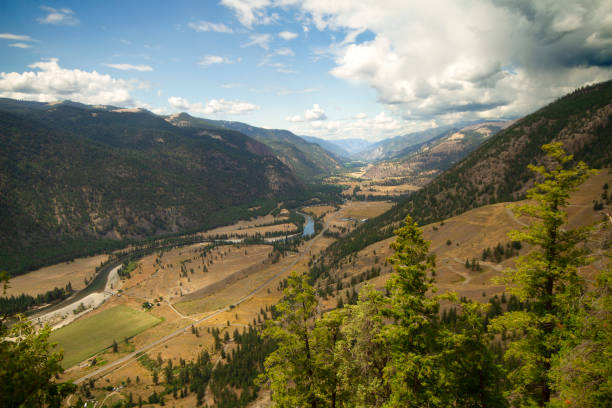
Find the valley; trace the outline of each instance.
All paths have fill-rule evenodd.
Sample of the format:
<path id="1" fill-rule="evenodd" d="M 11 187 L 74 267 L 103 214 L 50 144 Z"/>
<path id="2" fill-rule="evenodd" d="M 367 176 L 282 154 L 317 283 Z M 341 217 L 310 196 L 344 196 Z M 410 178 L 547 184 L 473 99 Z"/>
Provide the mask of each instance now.
<path id="1" fill-rule="evenodd" d="M 90 384 L 90 397 L 108 403 L 132 397 L 145 399 L 154 392 L 162 393 L 165 387 L 155 383 L 152 371 L 141 363 L 142 355 L 179 365 L 181 360 L 193 361 L 202 350 L 207 350 L 214 360 L 223 362 L 222 350 L 226 353 L 233 348 L 231 337 L 236 329 L 240 332 L 249 327 L 260 327 L 269 315 L 269 309 L 282 298 L 282 283 L 292 271 L 307 273 L 312 260 L 316 260 L 338 237 L 348 234 L 365 219 L 373 218 L 387 210 L 393 204 L 382 201 L 349 201 L 338 206 L 318 205 L 302 208 L 302 212 L 312 214 L 324 225 L 317 235 L 284 253 L 271 244 L 219 243 L 204 242 L 156 252 L 134 261 L 129 277 L 113 281 L 112 295 L 106 297 L 105 302 L 75 316 L 76 321 L 54 332 L 50 339 L 64 349 L 65 379 L 72 379 L 78 384 Z M 478 208 L 441 222 L 422 226 L 426 238 L 432 242 L 431 249 L 437 260 L 435 280 L 440 293 L 450 291 L 483 303 L 496 295 L 501 296 L 506 286 L 495 283 L 502 270 L 513 267 L 516 256 L 530 249 L 525 247 L 498 261 L 481 259 L 484 248 L 508 244 L 507 232 L 523 226 L 526 221 L 515 217 L 504 202 Z M 315 288 L 321 297 L 320 311 L 334 309 L 339 303 L 350 303 L 351 292 L 368 283 L 381 290 L 393 271 L 387 260 L 392 254 L 390 238 L 368 246 L 354 254 L 329 272 L 329 278 L 317 280 Z M 612 172 L 605 170 L 590 179 L 572 198 L 569 208 L 569 225 L 576 226 L 601 221 L 602 212 L 593 210 L 592 202 L 600 194 L 605 183 L 612 183 Z M 249 237 L 266 230 L 287 233 L 287 217 L 270 214 L 205 232 L 205 236 Z M 91 259 L 77 259 L 73 263 L 44 268 L 51 285 L 62 281 L 67 272 L 80 265 L 83 271 L 93 264 Z M 192 394 L 174 401 L 175 406 L 195 406 L 196 396 Z M 215 347 L 214 329 L 218 329 L 218 337 L 230 336 L 221 349 Z M 478 260 L 479 270 L 465 267 L 466 260 Z M 17 287 L 25 284 L 28 274 L 14 279 Z M 584 277 L 592 279 L 593 268 L 583 270 Z M 205 403 L 214 404 L 213 394 L 206 393 Z M 267 404 L 264 393 L 256 404 Z M 40 285 L 40 290 L 49 290 L 51 286 Z"/>
<path id="2" fill-rule="evenodd" d="M 164 388 L 154 384 L 150 373 L 136 359 L 145 352 L 154 360 L 160 352 L 163 360 L 189 360 L 205 349 L 216 355 L 210 330 L 217 327 L 222 335 L 250 326 L 256 327 L 262 324 L 262 310 L 269 310 L 282 296 L 281 284 L 291 271 L 306 272 L 311 261 L 334 240 L 325 236 L 326 230 L 341 227 L 347 232 L 360 222 L 348 220 L 374 217 L 389 208 L 384 202 L 366 203 L 356 201 L 337 206 L 314 206 L 302 208 L 304 212 L 321 218 L 323 229 L 314 237 L 283 254 L 270 245 L 218 244 L 204 243 L 186 246 L 148 255 L 137 261 L 129 277 L 107 283 L 106 294 L 113 284 L 112 296 L 106 296 L 105 302 L 72 317 L 72 310 L 62 310 L 58 313 L 69 315 L 66 327 L 54 331 L 51 339 L 64 349 L 65 379 L 71 379 L 78 383 L 94 378 L 98 386 L 90 391 L 99 401 L 111 393 L 104 391 L 108 384 L 122 388 L 122 392 L 114 392 L 114 398 L 125 398 L 128 392 L 147 397 L 154 391 L 160 391 Z M 284 217 L 276 218 L 269 215 L 207 232 L 212 235 L 231 234 L 241 231 L 247 235 L 261 229 L 260 224 L 284 221 Z M 72 264 L 55 265 L 52 270 L 59 280 Z M 285 223 L 276 223 L 276 231 L 285 232 Z M 188 397 L 180 403 L 190 407 L 194 402 Z M 118 352 L 112 352 L 112 342 L 117 341 Z M 84 264 L 84 260 L 76 259 L 74 265 Z M 131 378 L 132 385 L 126 385 L 127 378 Z M 34 315 L 31 320 L 36 321 L 41 317 Z M 150 308 L 142 308 L 145 303 L 151 304 Z M 133 384 L 137 375 L 140 384 Z M 128 329 L 120 329 L 121 324 Z"/>
<path id="3" fill-rule="evenodd" d="M 49 341 L 63 354 L 57 382 L 70 381 L 78 386 L 63 406 L 174 406 L 265 407 L 273 404 L 275 380 L 294 384 L 316 375 L 334 384 L 313 398 L 336 400 L 336 391 L 366 379 L 355 366 L 354 349 L 369 341 L 371 354 L 389 364 L 389 355 L 417 345 L 411 339 L 400 347 L 384 348 L 400 337 L 386 336 L 416 314 L 417 322 L 408 327 L 428 342 L 430 333 L 418 331 L 429 326 L 437 343 L 427 352 L 463 353 L 459 345 L 473 340 L 488 363 L 511 370 L 502 356 L 521 335 L 520 330 L 495 328 L 488 323 L 519 313 L 536 313 L 539 295 L 521 293 L 509 275 L 525 273 L 521 265 L 545 245 L 539 239 L 553 229 L 563 242 L 545 262 L 567 262 L 557 270 L 570 272 L 569 283 L 578 282 L 591 299 L 609 265 L 612 166 L 610 145 L 612 81 L 574 92 L 521 119 L 452 126 L 392 138 L 342 157 L 325 150 L 323 142 L 275 129 L 264 129 L 237 122 L 208 120 L 184 114 L 160 116 L 144 111 L 65 103 L 50 105 L 0 99 L 0 121 L 11 130 L 2 135 L 7 147 L 0 158 L 7 194 L 2 196 L 0 256 L 12 276 L 0 304 L 8 317 L 26 311 L 28 322 L 43 333 L 50 327 Z M 532 226 L 549 211 L 557 218 L 544 228 L 510 238 L 509 233 Z M 522 216 L 512 210 L 547 200 L 558 200 L 551 206 Z M 559 196 L 542 178 L 566 177 Z M 272 372 L 286 364 L 297 365 L 292 378 Z M 48 149 L 69 161 L 66 167 L 46 157 Z M 343 377 L 333 371 L 342 365 L 355 370 Z M 573 165 L 573 157 L 601 170 L 585 170 L 587 164 Z M 561 165 L 550 174 L 544 170 L 558 159 Z M 525 196 L 534 185 L 546 193 Z M 354 160 L 360 154 L 379 159 Z M 110 168 L 98 163 L 110 157 Z M 301 395 L 315 395 L 307 386 Z M 303 367 L 318 367 L 314 375 Z"/>

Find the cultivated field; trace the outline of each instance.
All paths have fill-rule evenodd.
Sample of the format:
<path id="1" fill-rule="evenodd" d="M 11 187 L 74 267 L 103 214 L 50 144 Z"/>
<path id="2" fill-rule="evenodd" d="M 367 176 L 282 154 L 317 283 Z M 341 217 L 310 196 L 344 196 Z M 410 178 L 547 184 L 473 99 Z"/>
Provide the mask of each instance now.
<path id="1" fill-rule="evenodd" d="M 63 367 L 69 367 L 91 356 L 112 345 L 113 340 L 120 342 L 137 334 L 159 323 L 160 319 L 148 313 L 120 305 L 74 322 L 51 333 L 50 341 L 56 343 L 58 347 L 64 350 L 64 359 L 62 363 Z"/>
<path id="2" fill-rule="evenodd" d="M 346 198 L 350 197 L 354 194 L 361 196 L 371 197 L 382 196 L 398 196 L 408 194 L 419 189 L 422 184 L 409 183 L 405 180 L 397 185 L 383 185 L 387 181 L 391 181 L 398 182 L 399 177 L 367 177 L 367 171 L 372 168 L 371 166 L 364 167 L 358 172 L 349 173 L 339 176 L 335 176 L 329 177 L 326 181 L 331 184 L 336 184 L 344 187 L 345 189 L 342 193 Z"/>
<path id="3" fill-rule="evenodd" d="M 95 268 L 107 259 L 108 255 L 99 255 L 92 257 L 75 259 L 74 261 L 62 263 L 46 267 L 40 269 L 29 273 L 11 278 L 9 288 L 6 295 L 18 295 L 23 293 L 35 296 L 36 294 L 44 293 L 57 287 L 64 287 L 70 282 L 74 290 L 78 290 L 85 287 L 84 278 L 90 279 L 95 273 Z"/>
<path id="4" fill-rule="evenodd" d="M 335 207 L 334 206 L 326 205 L 312 205 L 314 206 L 310 206 L 302 208 L 303 212 L 311 214 L 315 216 L 315 217 L 319 217 L 325 214 L 335 211 Z"/>
<path id="5" fill-rule="evenodd" d="M 392 202 L 380 201 L 363 201 L 356 201 L 348 203 L 344 208 L 343 216 L 347 218 L 363 219 L 364 218 L 372 218 L 377 216 L 385 212 L 391 208 L 394 204 Z"/>

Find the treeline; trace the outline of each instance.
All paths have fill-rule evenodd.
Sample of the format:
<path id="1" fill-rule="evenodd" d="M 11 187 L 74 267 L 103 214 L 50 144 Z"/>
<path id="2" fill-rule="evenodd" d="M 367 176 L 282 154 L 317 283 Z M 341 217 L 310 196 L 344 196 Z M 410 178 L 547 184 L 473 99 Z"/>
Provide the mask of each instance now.
<path id="1" fill-rule="evenodd" d="M 211 392 L 215 407 L 224 408 L 244 407 L 257 398 L 259 387 L 253 381 L 263 370 L 263 361 L 275 348 L 274 342 L 263 338 L 255 327 L 250 326 L 241 333 L 236 329 L 231 336 L 227 330 L 222 338 L 219 328 L 213 328 L 211 332 L 215 340 L 214 351 L 220 354 L 217 364 L 213 363 L 211 354 L 206 350 L 201 351 L 195 361 L 188 362 L 181 358 L 177 365 L 170 360 L 164 361 L 159 354 L 156 361 L 143 354 L 138 361 L 151 372 L 154 384 L 164 385 L 163 391 L 155 391 L 145 399 L 148 403 L 174 406 L 182 399 L 192 394 L 196 395 L 196 406 L 209 406 L 204 404 L 207 390 Z M 121 406 L 130 407 L 139 405 L 131 398 Z M 192 333 L 199 335 L 197 329 L 193 328 Z M 231 345 L 231 351 L 224 350 Z"/>
<path id="2" fill-rule="evenodd" d="M 565 129 L 572 129 L 581 118 L 587 118 L 600 108 L 608 104 L 612 97 L 612 80 L 587 87 L 568 95 L 528 116 L 493 136 L 468 156 L 421 189 L 404 198 L 387 212 L 362 224 L 346 236 L 332 244 L 324 254 L 327 264 L 336 264 L 346 255 L 358 251 L 375 242 L 391 237 L 395 229 L 408 214 L 420 225 L 441 221 L 487 204 L 524 199 L 524 189 L 535 179 L 528 169 L 528 164 L 544 162 L 541 146 L 554 140 Z M 593 167 L 610 167 L 612 163 L 612 121 L 606 121 L 593 131 L 593 137 L 579 147 L 574 144 L 574 155 L 577 160 L 583 160 Z M 519 138 L 525 141 L 517 144 Z"/>
<path id="3" fill-rule="evenodd" d="M 492 249 L 489 247 L 483 250 L 481 259 L 485 261 L 489 259 L 498 263 L 500 263 L 503 259 L 507 259 L 519 254 L 518 253 L 522 247 L 521 241 L 513 241 L 511 242 L 507 242 L 505 246 L 500 243 Z"/>
<path id="4" fill-rule="evenodd" d="M 451 294 L 435 295 L 435 259 L 429 252 L 429 245 L 415 222 L 408 216 L 404 226 L 396 230 L 395 253 L 389 260 L 396 270 L 383 292 L 368 286 L 362 287 L 355 303 L 320 315 L 313 281 L 329 272 L 319 269 L 309 275 L 292 274 L 283 285 L 285 296 L 276 309 L 278 313 L 263 333 L 278 343 L 278 347 L 265 361 L 266 372 L 258 379 L 269 386 L 273 402 L 280 406 L 305 407 L 351 407 L 355 406 L 388 407 L 550 407 L 593 408 L 607 407 L 612 399 L 612 364 L 609 357 L 612 353 L 612 268 L 600 270 L 592 286 L 578 275 L 579 269 L 592 262 L 586 242 L 590 239 L 591 228 L 568 229 L 564 223 L 569 196 L 593 172 L 582 161 L 571 168 L 559 143 L 543 146 L 554 164 L 549 167 L 534 167 L 544 181 L 528 192 L 532 203 L 521 207 L 519 213 L 532 215 L 532 225 L 508 235 L 511 240 L 530 243 L 532 251 L 516 260 L 516 269 L 501 274 L 511 296 L 492 297 L 487 305 Z"/>
<path id="5" fill-rule="evenodd" d="M 22 294 L 15 297 L 14 295 L 7 297 L 0 297 L 0 315 L 7 316 L 25 312 L 31 308 L 37 306 L 48 304 L 52 302 L 68 298 L 74 291 L 70 282 L 63 288 L 56 287 L 52 290 L 48 291 L 43 294 L 39 294 L 35 297 L 27 294 Z"/>

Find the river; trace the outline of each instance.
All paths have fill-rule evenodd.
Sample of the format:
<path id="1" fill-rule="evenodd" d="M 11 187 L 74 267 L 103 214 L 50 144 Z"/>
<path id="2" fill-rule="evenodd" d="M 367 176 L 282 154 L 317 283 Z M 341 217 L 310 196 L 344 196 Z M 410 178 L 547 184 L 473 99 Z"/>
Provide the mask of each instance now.
<path id="1" fill-rule="evenodd" d="M 314 235 L 315 231 L 315 227 L 313 218 L 310 216 L 302 213 L 298 213 L 305 217 L 305 221 L 303 229 L 302 236 L 307 236 Z"/>

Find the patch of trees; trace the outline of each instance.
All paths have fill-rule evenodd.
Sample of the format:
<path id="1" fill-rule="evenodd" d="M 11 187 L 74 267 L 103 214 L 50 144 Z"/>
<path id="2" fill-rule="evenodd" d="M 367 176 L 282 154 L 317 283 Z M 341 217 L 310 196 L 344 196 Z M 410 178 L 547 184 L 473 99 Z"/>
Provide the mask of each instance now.
<path id="1" fill-rule="evenodd" d="M 16 296 L 12 295 L 9 297 L 0 297 L 0 315 L 13 315 L 18 313 L 22 313 L 33 307 L 47 304 L 68 298 L 74 291 L 70 282 L 63 288 L 54 287 L 54 289 L 38 295 L 35 297 L 27 294 L 23 294 Z"/>
<path id="2" fill-rule="evenodd" d="M 488 259 L 497 263 L 500 263 L 503 259 L 507 259 L 517 255 L 522 247 L 521 241 L 513 241 L 511 242 L 507 242 L 505 246 L 499 243 L 492 249 L 489 247 L 483 250 L 481 259 L 485 261 Z"/>
<path id="3" fill-rule="evenodd" d="M 511 240 L 529 243 L 533 251 L 517 260 L 517 268 L 503 273 L 511 296 L 493 297 L 487 305 L 450 294 L 432 296 L 434 259 L 416 223 L 408 217 L 404 226 L 396 230 L 395 253 L 390 260 L 396 270 L 383 293 L 366 286 L 360 291 L 357 303 L 319 315 L 318 301 L 308 275 L 292 274 L 284 285 L 285 296 L 276 309 L 278 313 L 264 331 L 265 335 L 278 342 L 278 347 L 265 361 L 265 373 L 259 377 L 259 383 L 270 386 L 273 402 L 280 406 L 309 407 L 366 406 L 405 407 L 532 407 L 537 406 L 606 407 L 612 397 L 612 365 L 608 357 L 612 351 L 612 314 L 609 306 L 612 299 L 612 268 L 599 271 L 595 286 L 591 289 L 577 273 L 579 268 L 591 262 L 585 242 L 589 236 L 590 227 L 571 230 L 564 226 L 569 195 L 593 172 L 582 163 L 569 167 L 569 160 L 558 143 L 544 146 L 554 164 L 549 167 L 532 167 L 545 181 L 529 191 L 528 195 L 533 203 L 517 207 L 517 213 L 532 216 L 533 223 L 524 230 L 510 233 Z M 441 301 L 452 306 L 440 314 Z"/>
<path id="4" fill-rule="evenodd" d="M 324 253 L 325 263 L 336 264 L 349 253 L 358 251 L 375 242 L 391 237 L 395 229 L 408 214 L 421 226 L 440 221 L 484 205 L 507 201 L 515 201 L 524 198 L 523 190 L 535 178 L 527 166 L 531 163 L 542 163 L 546 160 L 540 146 L 555 140 L 562 130 L 575 125 L 575 121 L 587 118 L 600 108 L 608 104 L 612 97 L 612 80 L 587 87 L 582 91 L 571 94 L 545 107 L 495 135 L 483 143 L 471 154 L 419 190 L 402 199 L 398 204 L 385 213 L 364 223 L 346 236 L 331 245 Z M 612 166 L 612 121 L 607 121 L 599 128 L 593 131 L 594 137 L 574 152 L 576 159 L 583 160 L 591 166 L 603 168 Z M 521 142 L 521 149 L 517 150 L 517 140 L 526 135 L 525 143 Z M 513 152 L 512 159 L 499 159 L 506 156 Z"/>
<path id="5" fill-rule="evenodd" d="M 193 393 L 197 399 L 196 406 L 202 406 L 208 388 L 212 394 L 215 407 L 245 407 L 257 397 L 259 386 L 254 384 L 254 380 L 263 370 L 263 364 L 265 357 L 275 349 L 275 343 L 260 336 L 258 330 L 250 326 L 247 331 L 240 332 L 236 329 L 230 337 L 229 331 L 222 337 L 218 328 L 214 328 L 210 331 L 215 340 L 214 350 L 222 355 L 215 366 L 209 353 L 206 349 L 199 353 L 195 361 L 188 362 L 181 358 L 176 366 L 171 359 L 164 363 L 160 355 L 154 360 L 145 355 L 139 357 L 139 362 L 152 373 L 153 377 L 163 382 L 164 390 L 152 393 L 148 398 L 149 403 L 158 403 L 171 404 L 170 399 L 177 400 L 184 398 Z M 224 347 L 231 342 L 234 346 L 231 351 L 226 353 Z"/>
<path id="6" fill-rule="evenodd" d="M 131 277 L 131 273 L 138 267 L 138 262 L 134 261 L 129 261 L 131 262 L 124 262 L 121 268 L 118 269 L 118 275 L 123 279 L 128 279 Z"/>

